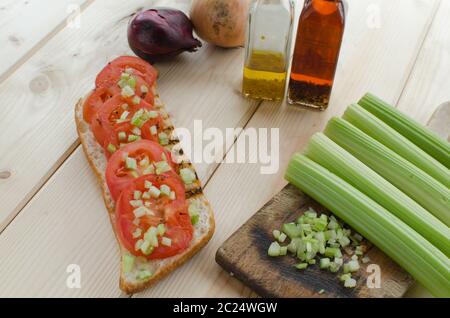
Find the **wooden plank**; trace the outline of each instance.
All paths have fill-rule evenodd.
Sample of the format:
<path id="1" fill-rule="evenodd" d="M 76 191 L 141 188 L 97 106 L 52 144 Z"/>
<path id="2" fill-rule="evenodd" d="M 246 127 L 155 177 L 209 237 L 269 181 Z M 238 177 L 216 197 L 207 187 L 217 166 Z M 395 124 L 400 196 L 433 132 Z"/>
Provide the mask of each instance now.
<path id="1" fill-rule="evenodd" d="M 59 85 L 56 80 L 43 96 L 36 96 L 40 104 L 46 102 L 51 103 L 41 114 L 38 108 L 22 129 L 27 141 L 20 142 L 13 133 L 14 141 L 1 137 L 0 141 L 15 153 L 0 159 L 3 167 L 7 163 L 23 176 L 23 180 L 16 174 L 0 182 L 0 195 L 4 203 L 1 213 L 5 213 L 7 208 L 11 209 L 23 196 L 24 191 L 28 191 L 48 171 L 55 170 L 64 150 L 76 148 L 74 152 L 19 215 L 0 236 L 0 253 L 5 256 L 0 263 L 1 283 L 0 294 L 14 296 L 117 296 L 119 292 L 118 285 L 118 273 L 119 259 L 116 246 L 98 186 L 76 141 L 73 114 L 76 99 L 92 86 L 95 75 L 113 55 L 128 53 L 124 32 L 127 19 L 122 18 L 147 1 L 128 1 L 126 7 L 121 4 L 114 7 L 108 2 L 98 0 L 83 13 L 83 25 L 89 25 L 82 36 L 71 34 L 69 30 L 65 30 L 53 40 L 38 54 L 32 65 L 28 63 L 18 73 L 16 83 L 27 74 L 35 72 L 40 60 L 44 60 L 56 47 L 63 48 L 62 57 L 56 55 L 51 68 L 53 76 L 64 81 Z M 158 65 L 162 75 L 158 81 L 159 92 L 173 118 L 176 127 L 185 127 L 192 131 L 194 119 L 202 119 L 204 127 L 216 127 L 220 128 L 242 126 L 256 109 L 258 102 L 245 101 L 238 92 L 241 78 L 243 50 L 221 50 L 207 45 L 196 54 L 183 55 L 172 62 Z M 71 262 L 81 265 L 84 285 L 79 291 L 65 288 L 65 268 Z M 196 165 L 200 179 L 206 181 L 213 172 L 217 163 L 205 164 Z M 75 221 L 70 217 L 74 212 L 83 214 L 73 230 L 64 230 L 66 220 Z M 28 259 L 32 259 L 40 278 L 31 279 Z M 34 104 L 27 99 L 21 106 L 31 110 Z M 75 51 L 70 48 L 83 38 L 84 43 Z M 32 131 L 31 126 L 41 120 L 45 122 Z M 86 244 L 86 236 L 100 244 Z M 6 119 L 0 125 L 6 129 L 10 125 Z M 70 42 L 65 39 L 70 35 L 78 38 Z M 39 220 L 39 229 L 29 230 Z M 63 219 L 61 228 L 54 225 Z M 54 264 L 46 266 L 50 259 L 54 259 Z M 63 79 L 80 78 L 78 82 Z M 66 184 L 74 182 L 68 191 Z M 111 34 L 105 34 L 105 30 L 110 30 Z M 25 232 L 27 239 L 21 240 Z M 178 0 L 173 5 L 181 5 Z M 14 241 L 14 249 L 9 248 Z M 120 19 L 119 26 L 114 25 Z M 54 145 L 49 148 L 42 145 Z"/>
<path id="2" fill-rule="evenodd" d="M 217 231 L 208 246 L 186 266 L 178 270 L 155 287 L 135 296 L 142 297 L 158 297 L 171 296 L 175 297 L 228 296 L 243 296 L 242 291 L 249 292 L 239 284 L 229 279 L 229 274 L 219 269 L 218 265 L 211 262 L 220 244 L 276 193 L 286 185 L 283 176 L 287 163 L 293 152 L 300 150 L 312 134 L 322 129 L 331 116 L 340 115 L 348 104 L 355 101 L 368 90 L 381 94 L 389 101 L 394 101 L 399 97 L 425 35 L 437 8 L 438 2 L 422 1 L 373 1 L 351 1 L 341 57 L 330 107 L 326 112 L 319 113 L 304 111 L 282 104 L 264 102 L 248 124 L 249 128 L 275 127 L 280 129 L 280 168 L 277 174 L 269 175 L 260 174 L 260 166 L 256 164 L 222 164 L 206 186 L 205 192 L 216 212 Z M 366 17 L 368 5 L 376 3 L 381 10 L 381 28 L 367 28 L 362 21 L 362 17 Z"/>
<path id="3" fill-rule="evenodd" d="M 121 295 L 118 285 L 119 278 L 118 249 L 103 202 L 98 199 L 101 195 L 99 190 L 85 191 L 86 185 L 95 184 L 96 180 L 86 161 L 81 146 L 64 165 L 56 172 L 54 176 L 14 221 L 0 236 L 0 248 L 2 255 L 0 266 L 0 297 L 75 297 L 79 296 L 94 297 L 117 297 Z M 70 289 L 66 283 L 69 275 L 66 271 L 70 264 L 80 265 L 81 281 L 81 288 Z M 79 204 L 82 200 L 89 209 L 80 209 Z"/>
<path id="4" fill-rule="evenodd" d="M 272 230 L 281 228 L 284 223 L 293 222 L 311 207 L 319 213 L 326 213 L 326 209 L 292 185 L 288 184 L 269 201 L 229 238 L 219 248 L 216 255 L 216 260 L 223 268 L 263 297 L 289 298 L 310 297 L 345 298 L 372 298 L 379 297 L 400 298 L 414 282 L 411 276 L 402 269 L 393 261 L 378 249 L 363 241 L 362 246 L 369 251 L 364 254 L 372 260 L 366 264 L 361 263 L 361 269 L 351 276 L 357 281 L 356 288 L 345 288 L 339 278 L 339 274 L 329 272 L 320 269 L 318 264 L 309 266 L 305 271 L 299 271 L 293 266 L 299 262 L 293 257 L 274 258 L 267 255 L 267 250 L 273 239 Z M 366 283 L 370 273 L 366 271 L 370 264 L 377 264 L 382 274 L 379 288 L 369 288 Z M 343 252 L 344 262 L 349 262 L 350 256 Z"/>
<path id="5" fill-rule="evenodd" d="M 450 21 L 448 18 L 450 14 L 450 1 L 441 1 L 441 3 L 429 32 L 408 82 L 398 103 L 398 108 L 406 112 L 410 112 L 415 119 L 425 124 L 433 113 L 437 106 L 444 102 L 450 101 L 450 91 L 448 88 L 448 76 L 450 73 L 450 31 Z"/>
<path id="6" fill-rule="evenodd" d="M 51 37 L 56 31 L 64 26 L 69 16 L 72 17 L 72 13 L 76 14 L 77 8 L 92 1 L 90 0 L 30 0 L 26 1 L 8 0 L 3 0 L 0 6 L 0 41 L 2 44 L 2 49 L 0 52 L 0 83 L 11 70 L 11 69 L 27 59 L 26 57 L 31 54 L 34 49 L 47 39 Z"/>
<path id="7" fill-rule="evenodd" d="M 66 28 L 58 34 L 5 82 L 0 85 L 0 104 L 9 106 L 0 108 L 0 128 L 10 133 L 0 135 L 0 147 L 10 150 L 0 157 L 0 199 L 2 206 L 0 213 L 0 231 L 7 225 L 78 144 L 73 116 L 73 108 L 77 100 L 91 89 L 96 75 L 112 57 L 124 54 L 131 54 L 126 37 L 126 28 L 129 16 L 140 8 L 151 5 L 164 5 L 186 9 L 190 1 L 159 1 L 133 0 L 122 2 L 99 0 L 83 11 L 81 29 Z M 199 52 L 191 54 L 186 53 L 173 61 L 156 65 L 160 71 L 159 90 L 178 127 L 193 128 L 194 119 L 202 119 L 204 127 L 233 127 L 244 124 L 255 110 L 259 102 L 245 101 L 239 94 L 243 50 L 218 50 L 206 44 Z M 196 167 L 203 180 L 214 171 L 215 165 L 201 164 Z"/>
<path id="8" fill-rule="evenodd" d="M 0 294 L 17 295 L 63 295 L 116 296 L 118 263 L 116 247 L 99 192 L 81 152 L 77 150 L 35 197 L 30 204 L 5 231 L 0 237 L 0 254 L 5 256 L 0 264 L 1 281 Z M 283 143 L 281 149 L 283 156 L 279 174 L 275 176 L 260 177 L 257 165 L 222 165 L 217 179 L 213 178 L 207 186 L 206 195 L 213 200 L 213 207 L 216 211 L 218 229 L 212 243 L 189 263 L 175 272 L 169 277 L 141 296 L 227 296 L 250 295 L 249 291 L 221 270 L 213 261 L 215 251 L 222 241 L 277 190 L 283 186 L 282 175 L 286 160 L 294 149 L 298 149 L 299 138 L 308 138 L 313 131 L 311 118 L 319 118 L 318 125 L 323 125 L 324 114 L 307 114 L 301 111 L 280 109 L 279 105 L 266 104 L 262 109 L 256 124 L 265 125 L 260 117 L 267 117 L 268 122 L 284 113 L 283 118 L 293 116 L 292 121 L 277 119 L 272 125 L 280 127 L 280 123 L 289 125 L 282 132 Z M 211 83 L 218 86 L 227 81 L 236 93 L 239 86 L 238 66 L 230 62 L 240 59 L 243 50 L 215 50 L 208 48 L 196 54 L 183 56 L 174 63 L 161 65 L 163 72 L 160 83 L 163 100 L 167 102 L 177 125 L 192 125 L 192 119 L 198 116 L 211 124 L 215 120 L 226 127 L 232 120 L 224 122 L 223 115 L 234 116 L 239 110 L 249 116 L 256 105 L 248 106 L 247 102 L 237 102 L 238 94 L 225 94 L 219 98 L 220 113 L 215 107 L 218 95 L 208 95 Z M 65 87 L 56 104 L 48 97 L 41 105 L 51 102 L 52 107 L 60 107 L 67 112 L 63 123 L 51 121 L 44 126 L 52 124 L 70 140 L 73 126 L 71 99 L 75 99 L 91 86 L 95 70 L 101 68 L 111 53 L 119 54 L 127 51 L 124 39 L 114 40 L 116 34 L 100 36 L 106 28 L 118 31 L 112 22 L 120 19 L 119 14 L 112 11 L 108 3 L 103 3 L 104 13 L 97 7 L 97 15 L 88 13 L 96 3 L 86 11 L 91 27 L 83 35 L 91 40 L 82 45 L 83 58 L 80 62 L 75 58 L 64 63 L 56 56 L 58 73 L 63 78 L 80 78 L 80 82 L 71 85 L 74 92 Z M 393 47 L 392 51 L 400 53 L 399 47 L 407 53 L 398 67 L 400 74 L 395 75 L 394 71 L 373 72 L 379 68 L 376 63 L 383 63 L 392 56 L 391 52 L 380 52 L 370 55 L 370 64 L 351 71 L 357 78 L 365 80 L 356 86 L 360 91 L 365 89 L 360 87 L 394 74 L 393 79 L 402 80 L 410 59 L 416 52 L 416 44 L 420 41 L 422 30 L 428 22 L 434 7 L 425 5 L 421 2 L 414 2 L 415 10 L 407 9 L 409 2 L 399 4 L 386 3 L 387 19 L 401 25 L 390 31 L 380 31 L 366 30 L 367 35 L 373 32 L 374 42 L 368 41 L 366 48 L 376 44 L 385 47 Z M 200 86 L 204 90 L 195 89 L 197 99 L 190 93 L 187 105 L 193 107 L 200 101 L 210 107 L 207 114 L 198 112 L 185 119 L 176 112 L 189 113 L 170 88 L 171 82 L 163 84 L 166 78 L 180 82 L 187 91 L 193 83 L 186 84 L 178 69 L 187 67 L 193 61 L 197 61 L 195 67 L 200 68 L 196 76 L 201 79 Z M 67 277 L 54 278 L 54 270 L 65 272 L 66 263 L 79 261 L 73 254 L 90 260 L 82 262 L 82 276 L 89 278 L 80 291 L 67 290 L 59 283 Z M 63 235 L 51 226 L 62 219 L 67 218 L 67 210 L 83 213 L 88 219 L 82 219 L 75 230 Z M 42 210 L 52 214 L 38 227 L 24 239 L 26 232 L 32 229 L 35 221 L 32 216 Z M 71 34 L 65 32 L 65 37 L 61 35 L 59 48 L 69 51 L 60 53 L 65 57 L 78 53 L 70 50 L 70 40 L 61 40 Z M 356 18 L 365 14 L 364 4 L 353 9 L 353 30 L 364 37 L 357 26 Z M 83 244 L 86 232 L 78 229 L 85 227 L 95 232 L 95 237 L 90 237 L 100 245 Z M 51 148 L 45 149 L 45 155 L 52 160 L 58 156 L 50 152 L 64 144 L 65 149 L 71 148 L 63 140 Z M 28 274 L 31 260 L 43 278 L 35 281 Z M 362 50 L 359 61 L 364 61 L 363 56 L 369 50 L 348 44 L 350 52 L 354 54 L 356 50 Z M 52 266 L 52 270 L 46 270 L 45 265 L 54 255 L 60 255 Z M 29 163 L 35 170 L 48 168 L 48 164 Z M 34 74 L 31 65 L 27 72 L 23 72 L 22 79 L 29 78 L 28 74 Z M 411 21 L 411 13 L 414 18 L 414 26 L 402 26 L 407 20 Z M 200 67 L 212 58 L 207 71 Z M 42 62 L 36 59 L 33 64 L 37 70 Z M 352 60 L 345 65 L 347 70 L 356 61 Z M 52 51 L 46 47 L 42 50 L 49 56 Z M 391 99 L 396 94 L 389 84 Z M 224 79 L 219 76 L 221 72 L 231 76 Z M 33 155 L 33 151 L 27 150 L 24 157 Z M 179 94 L 186 101 L 186 90 Z M 298 127 L 306 127 L 304 132 L 298 133 Z M 47 145 L 56 139 L 46 138 Z M 10 192 L 9 197 L 22 189 L 18 187 L 15 192 Z M 342 67 L 338 76 L 344 78 Z M 58 283 L 44 283 L 56 279 Z M 2 197 L 2 202 L 6 202 L 8 196 Z M 128 1 L 126 7 L 136 3 Z M 36 145 L 35 151 L 43 154 Z M 0 188 L 0 195 L 7 188 Z M 365 73 L 373 75 L 365 79 Z M 40 139 L 47 135 L 39 133 Z M 39 242 L 50 243 L 49 247 Z M 74 246 L 70 242 L 81 242 Z M 106 44 L 105 38 L 113 43 Z M 43 124 L 35 133 L 44 128 Z M 44 53 L 41 61 L 46 61 Z M 32 108 L 26 104 L 21 107 Z M 234 122 L 242 121 L 245 116 Z M 209 75 L 201 78 L 205 72 Z M 207 173 L 201 178 L 206 179 Z"/>

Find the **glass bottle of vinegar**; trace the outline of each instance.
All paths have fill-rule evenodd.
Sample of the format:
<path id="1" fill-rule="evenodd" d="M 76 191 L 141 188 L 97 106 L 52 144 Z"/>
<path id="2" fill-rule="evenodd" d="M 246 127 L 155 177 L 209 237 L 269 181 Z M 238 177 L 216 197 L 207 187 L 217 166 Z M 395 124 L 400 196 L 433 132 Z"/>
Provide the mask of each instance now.
<path id="1" fill-rule="evenodd" d="M 298 105 L 303 107 L 323 110 L 327 108 L 329 102 L 345 26 L 345 18 L 344 5 L 341 0 L 305 0 L 304 7 L 300 16 L 297 33 L 288 91 L 288 103 Z"/>
<path id="2" fill-rule="evenodd" d="M 293 26 L 294 12 L 294 0 L 253 0 L 249 12 L 244 68 L 242 92 L 246 97 L 269 100 L 282 100 L 284 97 L 290 50 L 290 45 Z"/>

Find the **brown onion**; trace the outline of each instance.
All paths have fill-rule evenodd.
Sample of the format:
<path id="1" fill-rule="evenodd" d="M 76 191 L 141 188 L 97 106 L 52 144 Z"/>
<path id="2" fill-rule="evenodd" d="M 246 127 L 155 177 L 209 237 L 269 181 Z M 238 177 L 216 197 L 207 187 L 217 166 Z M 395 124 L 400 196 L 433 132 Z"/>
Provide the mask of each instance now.
<path id="1" fill-rule="evenodd" d="M 194 0 L 191 7 L 190 16 L 196 32 L 200 38 L 212 44 L 223 47 L 232 47 L 243 46 L 245 41 L 245 35 L 247 23 L 247 16 L 251 0 Z"/>

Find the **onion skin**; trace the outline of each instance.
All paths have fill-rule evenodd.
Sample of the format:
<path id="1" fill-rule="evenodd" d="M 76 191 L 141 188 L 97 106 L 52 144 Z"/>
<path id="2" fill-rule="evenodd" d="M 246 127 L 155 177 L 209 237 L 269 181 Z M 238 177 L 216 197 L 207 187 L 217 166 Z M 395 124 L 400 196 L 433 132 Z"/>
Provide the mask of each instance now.
<path id="1" fill-rule="evenodd" d="M 192 52 L 196 51 L 198 47 L 202 46 L 201 42 L 193 37 L 193 24 L 185 14 L 180 10 L 165 8 L 157 8 L 138 12 L 131 20 L 128 26 L 128 40 L 130 47 L 136 55 L 152 63 L 173 57 L 185 51 Z"/>
<path id="2" fill-rule="evenodd" d="M 251 0 L 194 0 L 191 7 L 190 13 L 190 17 L 196 32 L 200 38 L 212 44 L 222 47 L 228 48 L 244 46 L 248 12 Z"/>

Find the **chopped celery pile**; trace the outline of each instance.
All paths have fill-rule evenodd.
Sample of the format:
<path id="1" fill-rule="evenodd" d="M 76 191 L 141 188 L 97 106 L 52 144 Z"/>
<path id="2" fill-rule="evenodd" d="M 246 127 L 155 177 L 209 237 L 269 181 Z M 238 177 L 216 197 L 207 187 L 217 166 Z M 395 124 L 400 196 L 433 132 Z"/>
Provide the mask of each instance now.
<path id="1" fill-rule="evenodd" d="M 272 257 L 283 256 L 287 255 L 288 251 L 300 261 L 295 267 L 300 270 L 305 269 L 310 265 L 316 264 L 316 259 L 319 259 L 319 265 L 321 269 L 328 270 L 335 273 L 342 269 L 348 279 L 343 280 L 345 287 L 356 287 L 356 282 L 350 274 L 359 270 L 358 256 L 362 256 L 365 246 L 361 244 L 363 239 L 361 235 L 354 233 L 349 229 L 345 228 L 342 223 L 333 216 L 329 216 L 323 213 L 319 215 L 314 209 L 310 208 L 294 222 L 283 224 L 281 230 L 274 229 L 273 234 L 275 241 L 268 247 L 268 255 Z M 349 257 L 353 255 L 349 261 L 344 263 L 344 255 Z M 287 244 L 282 247 L 283 243 Z M 285 241 L 289 238 L 289 242 Z"/>

